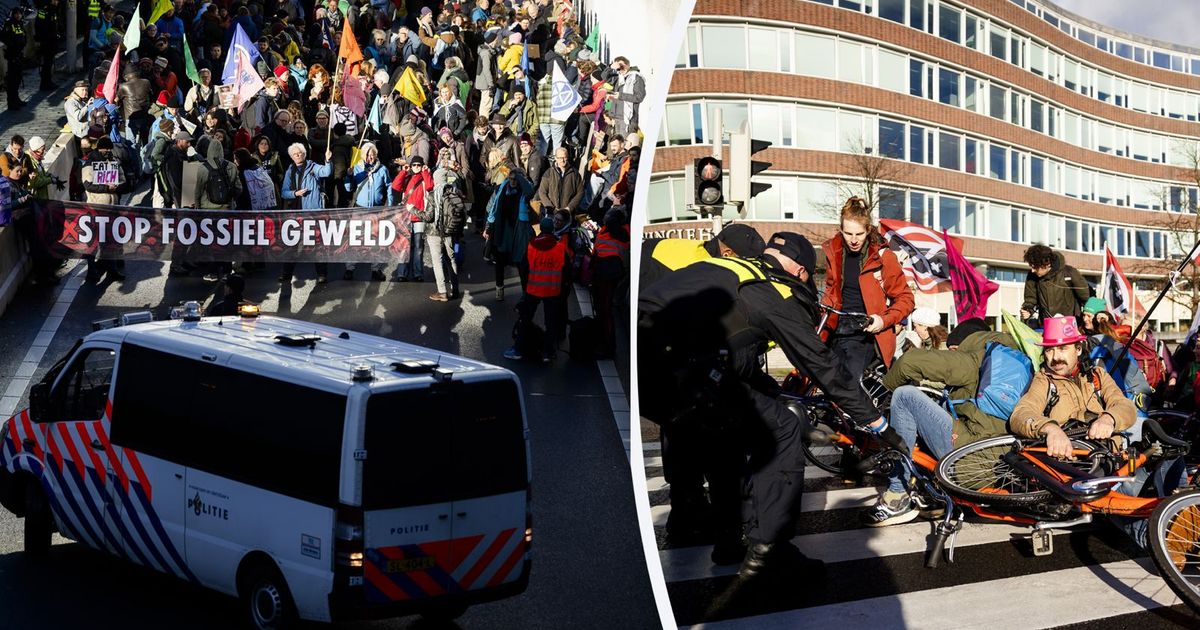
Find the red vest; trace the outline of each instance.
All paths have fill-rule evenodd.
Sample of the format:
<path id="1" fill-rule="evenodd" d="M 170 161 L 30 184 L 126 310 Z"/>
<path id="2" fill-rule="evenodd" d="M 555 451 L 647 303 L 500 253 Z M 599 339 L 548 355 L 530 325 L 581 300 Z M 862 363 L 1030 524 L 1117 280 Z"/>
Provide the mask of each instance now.
<path id="1" fill-rule="evenodd" d="M 626 261 L 628 257 L 629 244 L 618 240 L 611 235 L 606 228 L 602 228 L 596 238 L 594 245 L 594 255 L 599 258 L 616 256 Z"/>
<path id="2" fill-rule="evenodd" d="M 535 244 L 541 237 L 528 245 L 527 252 L 527 258 L 529 269 L 526 292 L 531 295 L 538 297 L 554 297 L 560 295 L 562 291 L 563 269 L 567 255 L 567 248 L 565 240 L 558 240 L 553 247 L 546 249 L 539 248 Z"/>

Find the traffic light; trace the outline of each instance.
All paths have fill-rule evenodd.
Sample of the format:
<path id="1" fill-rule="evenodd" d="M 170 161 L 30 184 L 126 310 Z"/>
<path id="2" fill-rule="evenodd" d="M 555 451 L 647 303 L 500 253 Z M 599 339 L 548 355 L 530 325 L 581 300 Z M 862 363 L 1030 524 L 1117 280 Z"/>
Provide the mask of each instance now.
<path id="1" fill-rule="evenodd" d="M 751 139 L 748 132 L 730 133 L 730 201 L 737 203 L 745 203 L 755 196 L 771 188 L 770 184 L 750 182 L 752 177 L 766 170 L 772 165 L 768 162 L 752 161 L 751 156 L 764 150 L 773 145 L 768 141 Z"/>
<path id="2" fill-rule="evenodd" d="M 694 163 L 695 180 L 694 200 L 695 206 L 706 207 L 724 207 L 723 176 L 723 170 L 722 161 L 718 158 L 709 156 L 696 159 Z"/>

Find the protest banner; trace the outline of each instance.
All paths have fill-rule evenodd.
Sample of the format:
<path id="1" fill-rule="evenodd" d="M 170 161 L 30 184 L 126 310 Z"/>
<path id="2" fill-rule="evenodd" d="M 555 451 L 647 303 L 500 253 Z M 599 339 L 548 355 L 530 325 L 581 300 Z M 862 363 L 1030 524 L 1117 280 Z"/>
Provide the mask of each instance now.
<path id="1" fill-rule="evenodd" d="M 98 185 L 104 185 L 117 186 L 124 183 L 123 175 L 120 165 L 117 161 L 92 162 L 92 183 Z"/>

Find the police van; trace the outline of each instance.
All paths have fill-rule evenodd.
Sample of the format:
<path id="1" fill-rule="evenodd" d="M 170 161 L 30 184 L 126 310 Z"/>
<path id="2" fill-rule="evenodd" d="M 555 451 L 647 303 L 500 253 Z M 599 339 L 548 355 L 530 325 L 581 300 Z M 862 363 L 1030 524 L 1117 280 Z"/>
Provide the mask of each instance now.
<path id="1" fill-rule="evenodd" d="M 198 306 L 190 302 L 181 321 L 160 321 L 100 329 L 84 338 L 31 389 L 30 407 L 0 425 L 0 504 L 24 519 L 25 553 L 40 556 L 49 551 L 52 532 L 176 577 L 240 598 L 249 622 L 257 628 L 278 628 L 300 619 L 327 621 L 420 614 L 436 619 L 455 618 L 469 605 L 521 594 L 528 582 L 531 540 L 529 447 L 521 387 L 513 373 L 487 364 L 357 332 L 271 316 L 200 318 Z"/>

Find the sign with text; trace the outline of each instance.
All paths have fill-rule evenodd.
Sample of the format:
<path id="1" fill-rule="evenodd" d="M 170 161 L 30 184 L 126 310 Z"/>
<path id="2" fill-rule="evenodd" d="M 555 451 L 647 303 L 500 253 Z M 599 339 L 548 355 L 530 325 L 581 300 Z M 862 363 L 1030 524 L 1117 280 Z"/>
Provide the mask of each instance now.
<path id="1" fill-rule="evenodd" d="M 97 185 L 106 185 L 117 186 L 123 183 L 122 171 L 118 162 L 114 161 L 103 161 L 92 163 L 92 171 L 93 183 Z"/>
<path id="2" fill-rule="evenodd" d="M 65 258 L 102 253 L 104 258 L 132 260 L 245 261 L 284 262 L 408 262 L 412 230 L 411 214 L 402 207 L 350 208 L 320 210 L 200 210 L 115 206 L 70 202 L 42 201 L 37 213 L 39 238 L 52 255 Z"/>

